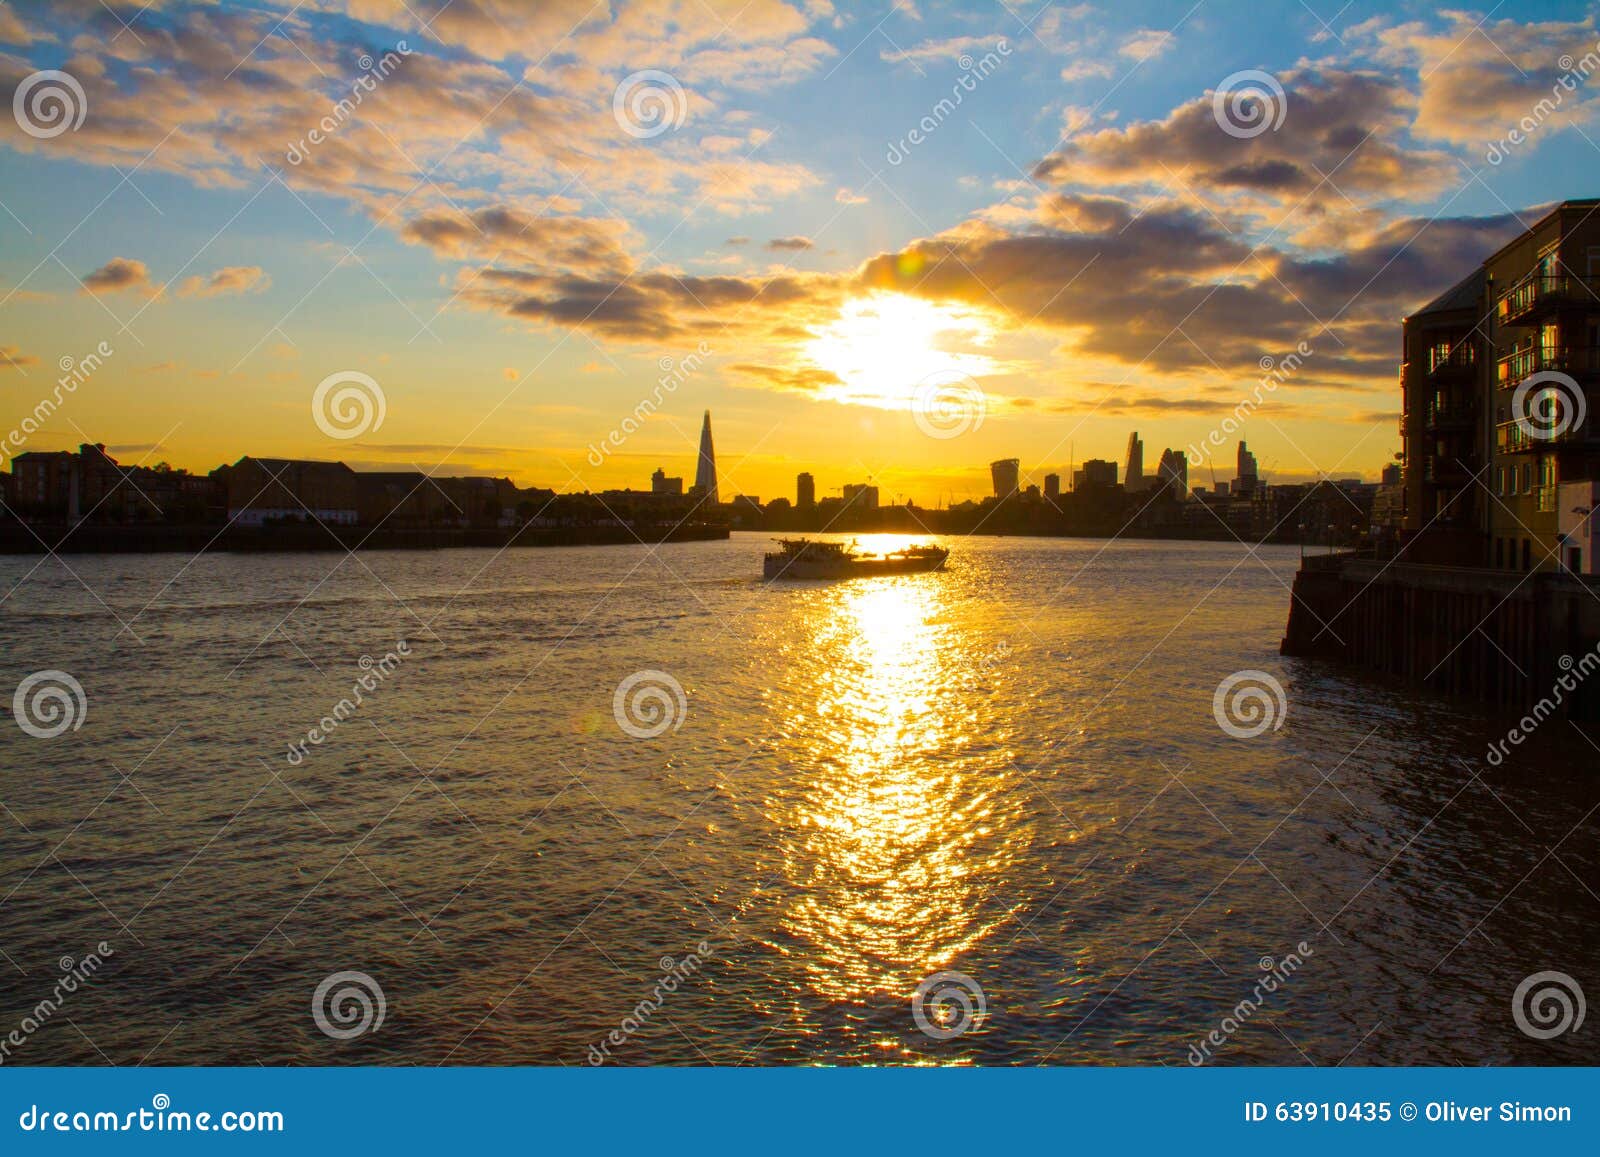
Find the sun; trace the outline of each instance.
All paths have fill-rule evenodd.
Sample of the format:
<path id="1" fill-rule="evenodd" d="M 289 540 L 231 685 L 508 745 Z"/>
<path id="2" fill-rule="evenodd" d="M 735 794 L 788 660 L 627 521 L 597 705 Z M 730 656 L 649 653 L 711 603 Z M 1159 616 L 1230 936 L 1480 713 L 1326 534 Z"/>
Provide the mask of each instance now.
<path id="1" fill-rule="evenodd" d="M 991 346 L 995 334 L 986 317 L 977 311 L 895 293 L 881 292 L 847 302 L 835 320 L 812 330 L 813 337 L 802 350 L 813 363 L 840 379 L 820 392 L 830 400 L 889 409 L 909 409 L 920 387 L 926 384 L 945 384 L 955 380 L 980 378 L 1002 372 L 996 360 L 972 348 Z"/>

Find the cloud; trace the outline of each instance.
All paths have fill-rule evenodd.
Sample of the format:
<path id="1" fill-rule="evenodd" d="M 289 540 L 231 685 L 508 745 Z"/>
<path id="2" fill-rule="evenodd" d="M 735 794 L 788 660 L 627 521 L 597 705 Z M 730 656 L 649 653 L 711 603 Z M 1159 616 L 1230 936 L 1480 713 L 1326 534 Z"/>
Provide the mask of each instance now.
<path id="1" fill-rule="evenodd" d="M 20 370 L 24 367 L 37 365 L 39 361 L 36 355 L 23 354 L 18 346 L 0 345 L 0 370 Z"/>
<path id="2" fill-rule="evenodd" d="M 880 59 L 887 63 L 938 61 L 955 62 L 965 54 L 991 52 L 1004 37 L 992 36 L 962 36 L 926 41 L 908 49 L 892 48 L 880 50 Z"/>
<path id="3" fill-rule="evenodd" d="M 807 31 L 823 9 L 765 0 L 657 0 L 620 7 L 575 0 L 530 4 L 506 0 L 358 0 L 356 25 L 324 3 L 257 10 L 226 6 L 154 6 L 142 15 L 136 37 L 125 34 L 113 13 L 97 4 L 63 4 L 57 24 L 73 52 L 37 62 L 0 52 L 0 98 L 9 102 L 21 82 L 40 66 L 62 67 L 83 86 L 91 113 L 79 129 L 42 142 L 0 117 L 0 142 L 16 150 L 107 167 L 175 173 L 196 186 L 253 189 L 267 163 L 298 197 L 321 194 L 356 204 L 377 221 L 398 224 L 408 214 L 480 209 L 486 189 L 502 189 L 505 203 L 549 203 L 547 210 L 573 215 L 576 200 L 630 214 L 682 203 L 729 215 L 774 204 L 817 183 L 807 166 L 783 157 L 751 156 L 771 132 L 738 104 L 746 90 L 769 92 L 806 76 L 835 51 Z M 642 143 L 619 126 L 612 111 L 612 91 L 643 60 L 672 74 L 685 96 L 685 129 Z M 749 148 L 707 164 L 695 147 L 701 136 L 743 140 Z M 387 74 L 359 88 L 356 62 L 364 54 L 397 61 Z M 545 46 L 532 67 L 520 61 L 531 44 Z M 429 21 L 430 35 L 415 34 L 417 20 Z"/>
<path id="4" fill-rule="evenodd" d="M 92 293 L 131 291 L 152 292 L 153 288 L 150 281 L 148 267 L 142 261 L 120 257 L 116 257 L 82 278 L 83 292 Z"/>
<path id="5" fill-rule="evenodd" d="M 1313 257 L 1267 246 L 1253 246 L 1201 211 L 1170 201 L 1140 208 L 1113 197 L 1055 197 L 1026 232 L 978 226 L 871 259 L 853 278 L 856 285 L 896 290 L 990 312 L 1001 327 L 1028 332 L 1056 330 L 1065 337 L 1061 358 L 1089 373 L 1097 365 L 1125 367 L 1131 375 L 1174 374 L 1173 389 L 1222 374 L 1242 383 L 1259 377 L 1258 361 L 1308 342 L 1318 354 L 1298 384 L 1323 388 L 1361 383 L 1389 388 L 1392 383 L 1396 319 L 1451 284 L 1521 229 L 1516 216 L 1396 220 L 1342 254 Z"/>
<path id="6" fill-rule="evenodd" d="M 1166 52 L 1177 41 L 1172 31 L 1150 29 L 1140 29 L 1125 38 L 1119 46 L 1118 53 L 1135 61 L 1144 62 L 1155 58 Z"/>
<path id="7" fill-rule="evenodd" d="M 49 40 L 54 38 L 29 27 L 10 7 L 0 7 L 0 43 L 27 46 L 38 40 Z"/>
<path id="8" fill-rule="evenodd" d="M 1400 81 L 1372 73 L 1327 69 L 1284 74 L 1286 110 L 1280 128 L 1247 138 L 1232 136 L 1219 125 L 1209 95 L 1184 103 L 1162 119 L 1080 133 L 1035 166 L 1034 179 L 1066 188 L 1154 189 L 1170 196 L 1189 197 L 1238 224 L 1265 219 L 1273 226 L 1285 226 L 1284 215 L 1291 213 L 1295 230 L 1323 229 L 1333 219 L 1350 228 L 1367 226 L 1374 203 L 1422 200 L 1460 183 L 1460 168 L 1445 152 L 1412 146 L 1406 138 L 1415 102 Z"/>
<path id="9" fill-rule="evenodd" d="M 182 297 L 198 297 L 205 298 L 233 294 L 244 294 L 264 291 L 271 286 L 271 278 L 258 266 L 230 266 L 219 269 L 207 276 L 193 276 L 184 280 L 177 289 L 177 294 Z"/>
<path id="10" fill-rule="evenodd" d="M 461 299 L 471 306 L 494 310 L 524 321 L 583 330 L 621 343 L 656 343 L 702 337 L 790 342 L 808 337 L 806 322 L 821 323 L 836 308 L 846 288 L 837 279 L 805 273 L 760 278 L 682 275 L 659 270 L 633 274 L 621 279 L 491 267 L 462 277 Z"/>
<path id="11" fill-rule="evenodd" d="M 1447 12 L 1443 28 L 1415 22 L 1389 27 L 1379 18 L 1352 28 L 1355 40 L 1373 45 L 1377 60 L 1392 68 L 1415 67 L 1419 85 L 1414 128 L 1420 136 L 1470 146 L 1485 146 L 1501 139 L 1530 116 L 1546 131 L 1591 118 L 1600 87 L 1592 75 L 1600 70 L 1600 46 L 1592 16 L 1580 22 L 1501 20 L 1487 23 L 1461 12 Z"/>
<path id="12" fill-rule="evenodd" d="M 866 204 L 869 199 L 865 196 L 846 187 L 839 187 L 836 192 L 834 199 L 836 203 L 848 205 Z"/>
<path id="13" fill-rule="evenodd" d="M 631 231 L 622 219 L 540 215 L 512 205 L 493 205 L 466 214 L 449 208 L 413 217 L 401 227 L 401 236 L 410 243 L 425 245 L 441 255 L 455 259 L 476 258 L 527 264 L 550 270 L 627 273 L 635 265 L 626 245 Z"/>
<path id="14" fill-rule="evenodd" d="M 803 367 L 799 368 L 751 363 L 739 363 L 730 367 L 733 372 L 755 379 L 767 387 L 786 392 L 810 395 L 828 387 L 844 385 L 835 373 L 816 367 Z"/>
<path id="15" fill-rule="evenodd" d="M 1091 56 L 1086 57 L 1065 66 L 1060 70 L 1059 77 L 1061 81 L 1068 83 L 1097 78 L 1110 78 L 1115 72 L 1113 64 L 1108 60 Z"/>
<path id="16" fill-rule="evenodd" d="M 811 238 L 799 235 L 770 239 L 764 247 L 770 251 L 782 251 L 797 252 L 806 251 L 814 248 L 815 243 Z"/>

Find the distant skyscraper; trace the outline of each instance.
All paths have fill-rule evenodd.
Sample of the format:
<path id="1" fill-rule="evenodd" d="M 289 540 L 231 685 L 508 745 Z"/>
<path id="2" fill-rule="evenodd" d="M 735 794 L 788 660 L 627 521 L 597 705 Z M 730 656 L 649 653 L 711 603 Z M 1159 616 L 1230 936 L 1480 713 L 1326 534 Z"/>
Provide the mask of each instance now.
<path id="1" fill-rule="evenodd" d="M 1020 460 L 1014 459 L 997 460 L 991 463 L 991 473 L 994 496 L 1002 499 L 1012 496 L 1018 491 L 1020 479 Z"/>
<path id="2" fill-rule="evenodd" d="M 1142 490 L 1145 484 L 1143 472 L 1143 444 L 1136 430 L 1130 436 L 1127 449 L 1125 473 L 1125 489 L 1130 492 Z"/>
<path id="3" fill-rule="evenodd" d="M 704 413 L 695 483 L 696 490 L 711 504 L 719 502 L 717 476 L 709 410 Z"/>
<path id="4" fill-rule="evenodd" d="M 1074 472 L 1074 490 L 1104 487 L 1114 487 L 1117 482 L 1117 464 L 1111 461 L 1090 459 Z"/>
<path id="5" fill-rule="evenodd" d="M 796 506 L 802 508 L 808 508 L 815 505 L 815 487 L 813 475 L 808 472 L 803 472 L 797 475 L 796 494 Z"/>
<path id="6" fill-rule="evenodd" d="M 1235 494 L 1252 495 L 1256 489 L 1258 481 L 1257 461 L 1255 455 L 1248 450 L 1245 442 L 1241 440 L 1238 445 L 1236 475 L 1233 490 Z"/>
<path id="7" fill-rule="evenodd" d="M 1045 474 L 1044 485 L 1044 494 L 1047 500 L 1055 501 L 1060 495 L 1060 475 L 1055 473 Z"/>
<path id="8" fill-rule="evenodd" d="M 1188 460 L 1186 454 L 1180 450 L 1168 449 L 1163 452 L 1158 465 L 1158 477 L 1162 484 L 1170 487 L 1175 498 L 1181 501 L 1188 497 L 1188 481 L 1187 476 Z"/>

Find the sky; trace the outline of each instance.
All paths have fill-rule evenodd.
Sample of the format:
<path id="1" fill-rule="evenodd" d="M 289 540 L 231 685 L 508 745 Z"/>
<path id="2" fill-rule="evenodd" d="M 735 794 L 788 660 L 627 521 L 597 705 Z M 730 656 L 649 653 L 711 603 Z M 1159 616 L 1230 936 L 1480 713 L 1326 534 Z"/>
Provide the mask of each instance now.
<path id="1" fill-rule="evenodd" d="M 212 4 L 0 2 L 0 232 L 0 419 L 6 456 L 99 441 L 121 460 L 208 470 L 245 453 L 342 460 L 357 468 L 500 475 L 565 491 L 647 486 L 656 466 L 692 480 L 702 411 L 712 411 L 723 496 L 793 497 L 796 472 L 813 472 L 820 497 L 860 480 L 931 506 L 987 493 L 990 460 L 1016 456 L 1032 480 L 1092 457 L 1119 459 L 1137 429 L 1151 470 L 1164 447 L 1200 449 L 1228 479 L 1242 437 L 1271 481 L 1376 475 L 1398 450 L 1400 322 L 1562 199 L 1600 194 L 1600 37 L 1590 5 L 1523 2 L 1475 11 L 1323 0 L 1277 4 L 834 2 L 830 0 L 374 0 Z M 15 429 L 47 397 L 54 405 L 35 431 Z"/>

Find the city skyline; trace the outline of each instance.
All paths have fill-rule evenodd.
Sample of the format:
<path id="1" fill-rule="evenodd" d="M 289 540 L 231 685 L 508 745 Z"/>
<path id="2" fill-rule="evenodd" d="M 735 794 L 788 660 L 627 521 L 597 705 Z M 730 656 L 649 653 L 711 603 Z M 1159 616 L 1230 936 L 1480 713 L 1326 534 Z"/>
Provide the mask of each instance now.
<path id="1" fill-rule="evenodd" d="M 500 6 L 478 24 L 456 11 L 273 12 L 145 11 L 129 36 L 107 10 L 56 13 L 46 36 L 37 4 L 8 6 L 0 78 L 15 102 L 36 75 L 60 71 L 83 93 L 81 124 L 0 126 L 9 157 L 0 270 L 0 374 L 24 414 L 102 347 L 109 350 L 25 449 L 71 449 L 94 431 L 119 431 L 115 453 L 202 470 L 219 461 L 241 420 L 263 454 L 514 478 L 567 491 L 632 485 L 694 440 L 696 412 L 719 411 L 728 492 L 784 493 L 800 469 L 867 478 L 926 505 L 987 492 L 987 462 L 1012 454 L 1053 472 L 1089 458 L 1115 459 L 1130 427 L 1153 447 L 1201 445 L 1273 367 L 1306 350 L 1245 428 L 1266 473 L 1287 480 L 1377 475 L 1398 448 L 1394 320 L 1446 290 L 1542 206 L 1594 183 L 1600 161 L 1581 141 L 1592 103 L 1584 82 L 1597 35 L 1581 5 L 1551 4 L 1519 21 L 1347 12 L 1333 35 L 1309 9 L 1249 19 L 1221 13 L 1026 5 L 983 15 L 904 3 L 874 15 L 771 1 L 709 6 L 724 26 L 671 4 L 613 12 Z M 330 435 L 311 420 L 314 391 L 355 374 L 375 384 L 384 402 L 364 433 Z M 1213 47 L 1258 62 L 1242 112 L 1269 114 L 1266 125 L 1215 119 L 1244 74 L 1212 75 Z M 826 92 L 872 94 L 825 133 L 805 109 Z M 959 433 L 917 422 L 929 391 L 966 402 Z M 636 428 L 595 465 L 583 453 L 644 408 Z M 179 86 L 183 44 L 206 47 L 210 64 Z M 1507 133 L 1558 88 L 1561 105 L 1509 142 Z M 266 94 L 254 112 L 229 96 L 238 85 Z"/>
<path id="2" fill-rule="evenodd" d="M 649 485 L 634 485 L 642 480 L 629 477 L 620 484 L 596 492 L 542 486 L 539 480 L 483 473 L 444 474 L 415 469 L 398 473 L 442 480 L 507 480 L 523 489 L 546 491 L 553 494 L 614 493 L 703 496 L 709 493 L 711 504 L 725 504 L 747 496 L 742 492 L 719 495 L 714 451 L 710 449 L 710 410 L 703 415 L 700 444 L 694 455 L 696 471 L 694 487 L 685 489 L 683 476 L 667 475 L 667 466 L 674 458 L 665 456 L 643 481 Z M 198 477 L 208 476 L 237 464 L 238 459 L 344 466 L 357 474 L 386 475 L 398 472 L 335 458 L 290 459 L 240 449 L 236 459 L 194 471 L 159 458 L 155 463 L 123 463 L 124 468 L 169 468 Z M 982 466 L 989 476 L 989 489 L 983 494 L 961 496 L 963 501 L 1003 496 L 994 470 L 1003 464 L 1016 471 L 1015 484 L 1005 487 L 1007 494 L 1036 489 L 1049 494 L 1047 479 L 1061 477 L 1047 462 L 1025 467 L 1019 459 L 1005 459 Z M 1165 448 L 1161 452 L 1163 466 L 1157 474 L 1144 473 L 1138 491 L 1164 480 L 1170 485 L 1181 476 L 1188 494 L 1187 470 L 1180 474 L 1167 467 L 1167 462 L 1182 462 L 1189 470 L 1198 468 L 1178 448 Z M 1208 475 L 1218 483 L 1232 483 L 1241 478 L 1266 478 L 1255 473 L 1255 457 L 1242 439 L 1234 471 L 1212 469 Z M 127 448 L 103 442 L 81 442 L 69 449 L 26 448 L 18 454 L 75 455 L 87 449 L 114 457 Z M 769 497 L 787 496 L 792 491 L 796 505 L 805 505 L 802 495 L 808 491 L 815 497 L 818 492 L 815 471 L 798 471 L 786 491 L 780 487 Z M 824 497 L 862 485 L 876 485 L 874 475 L 866 474 L 859 478 L 841 473 L 837 485 L 824 485 L 819 492 Z M 1332 482 L 1362 482 L 1367 481 L 1353 472 L 1326 476 Z M 918 503 L 912 496 L 892 495 L 895 501 L 938 508 L 948 503 Z M 0 473 L 15 475 L 15 458 L 3 463 L 9 470 Z M 1115 466 L 1110 460 L 1086 459 L 1085 463 Z M 1380 475 L 1399 466 L 1386 463 Z M 1207 483 L 1194 483 L 1196 489 L 1205 490 Z M 1117 478 L 1113 484 L 1126 485 L 1124 478 Z M 1239 469 L 1248 460 L 1249 470 Z M 1069 492 L 1076 487 L 1068 485 L 1063 492 Z M 1081 482 L 1081 466 L 1076 472 Z"/>

